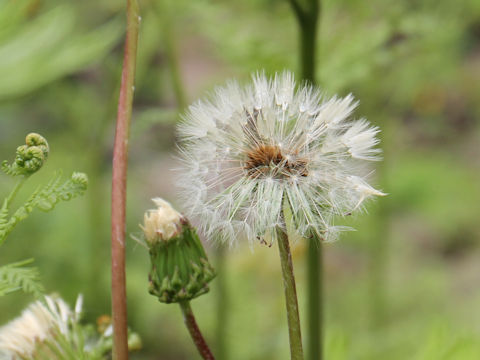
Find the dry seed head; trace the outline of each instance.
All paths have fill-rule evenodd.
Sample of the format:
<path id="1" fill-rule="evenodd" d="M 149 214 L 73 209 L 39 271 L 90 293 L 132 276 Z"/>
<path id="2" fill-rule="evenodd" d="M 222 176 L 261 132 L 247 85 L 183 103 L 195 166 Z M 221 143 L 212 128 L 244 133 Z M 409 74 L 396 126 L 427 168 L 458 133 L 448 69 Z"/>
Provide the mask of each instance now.
<path id="1" fill-rule="evenodd" d="M 192 104 L 178 130 L 181 141 L 180 156 L 183 164 L 178 181 L 186 214 L 208 238 L 234 243 L 243 236 L 251 242 L 262 241 L 269 233 L 275 241 L 276 228 L 283 225 L 281 215 L 284 205 L 290 206 L 293 227 L 301 236 L 308 237 L 312 234 L 327 241 L 334 240 L 339 232 L 345 228 L 334 225 L 334 219 L 363 208 L 365 199 L 384 194 L 370 186 L 366 180 L 370 172 L 364 164 L 380 159 L 380 149 L 376 148 L 378 128 L 372 126 L 364 119 L 357 120 L 350 118 L 357 104 L 352 95 L 341 98 L 324 96 L 318 88 L 307 85 L 296 86 L 292 73 L 285 72 L 268 79 L 264 74 L 254 74 L 252 83 L 244 87 L 232 82 L 221 88 L 217 88 L 211 98 Z"/>
<path id="2" fill-rule="evenodd" d="M 251 178 L 263 177 L 284 178 L 292 176 L 308 176 L 307 164 L 307 160 L 300 158 L 295 154 L 286 153 L 277 145 L 272 145 L 260 144 L 246 154 L 246 159 L 244 163 L 244 167 L 248 174 Z"/>

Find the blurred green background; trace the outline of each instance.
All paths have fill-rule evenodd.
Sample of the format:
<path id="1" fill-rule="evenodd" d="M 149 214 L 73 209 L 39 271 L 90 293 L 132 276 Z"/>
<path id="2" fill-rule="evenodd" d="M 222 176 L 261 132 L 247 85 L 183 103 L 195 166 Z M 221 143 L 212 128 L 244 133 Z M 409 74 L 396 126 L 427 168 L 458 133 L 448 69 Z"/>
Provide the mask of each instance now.
<path id="1" fill-rule="evenodd" d="M 318 83 L 327 94 L 354 94 L 361 103 L 355 114 L 381 127 L 384 161 L 377 166 L 373 183 L 390 195 L 368 205 L 368 213 L 337 221 L 358 230 L 344 234 L 339 242 L 325 245 L 326 267 L 326 360 L 363 359 L 480 359 L 480 1 L 416 0 L 323 0 L 317 59 Z M 29 186 L 44 182 L 60 167 L 67 174 L 74 170 L 88 172 L 91 186 L 84 197 L 61 205 L 51 214 L 35 213 L 12 233 L 0 254 L 0 264 L 34 257 L 48 292 L 58 292 L 72 304 L 78 293 L 85 294 L 86 319 L 92 321 L 110 310 L 109 210 L 112 144 L 122 61 L 124 26 L 124 0 L 0 0 L 0 159 L 10 160 L 28 132 L 37 131 L 49 140 L 52 156 Z M 269 74 L 286 69 L 298 71 L 297 26 L 287 0 L 195 0 L 140 0 L 142 18 L 130 152 L 127 233 L 135 234 L 152 197 L 162 196 L 182 207 L 175 198 L 175 124 L 186 105 L 231 77 L 246 81 L 252 72 L 262 68 Z M 280 278 L 277 249 L 259 245 L 252 250 L 246 244 L 227 252 L 223 269 L 229 314 L 221 330 L 228 340 L 229 359 L 287 359 L 289 355 L 283 292 Z M 142 336 L 145 348 L 132 359 L 194 359 L 198 357 L 185 329 L 177 306 L 160 304 L 147 293 L 148 253 L 129 239 L 127 251 L 128 304 L 130 326 Z M 221 294 L 216 279 L 209 294 L 192 302 L 199 322 L 216 352 L 218 298 Z M 0 298 L 0 324 L 14 318 L 32 298 L 20 292 Z M 304 307 L 304 243 L 300 240 L 293 249 L 301 311 Z M 7 194 L 14 183 L 5 176 L 0 176 L 0 198 Z M 218 250 L 207 244 L 212 263 L 217 260 Z"/>

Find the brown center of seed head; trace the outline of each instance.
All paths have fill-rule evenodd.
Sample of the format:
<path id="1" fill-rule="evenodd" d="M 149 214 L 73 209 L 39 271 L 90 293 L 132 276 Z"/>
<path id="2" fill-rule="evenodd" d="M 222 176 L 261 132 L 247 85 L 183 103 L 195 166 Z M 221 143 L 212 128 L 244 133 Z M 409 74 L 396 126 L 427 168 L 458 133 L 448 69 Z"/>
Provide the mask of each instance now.
<path id="1" fill-rule="evenodd" d="M 244 168 L 250 177 L 257 178 L 263 176 L 270 176 L 274 178 L 285 178 L 293 176 L 308 176 L 307 163 L 306 159 L 300 158 L 295 153 L 293 154 L 284 155 L 281 148 L 277 145 L 258 144 L 255 148 L 250 149 L 246 154 L 246 159 L 244 163 Z"/>

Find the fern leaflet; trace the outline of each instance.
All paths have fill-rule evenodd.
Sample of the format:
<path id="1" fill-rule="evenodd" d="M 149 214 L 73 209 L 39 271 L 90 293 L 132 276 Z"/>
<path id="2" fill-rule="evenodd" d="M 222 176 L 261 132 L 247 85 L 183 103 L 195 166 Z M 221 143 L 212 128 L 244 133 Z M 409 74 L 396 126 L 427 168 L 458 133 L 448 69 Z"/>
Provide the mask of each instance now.
<path id="1" fill-rule="evenodd" d="M 8 211 L 8 205 L 5 201 L 0 211 L 0 246 L 9 234 L 19 222 L 27 218 L 32 211 L 36 208 L 42 211 L 48 211 L 53 210 L 56 205 L 61 201 L 67 201 L 83 194 L 87 188 L 88 180 L 87 176 L 82 173 L 73 173 L 70 179 L 62 182 L 60 175 L 56 175 L 42 188 L 37 189 L 29 198 L 26 203 L 16 210 L 8 221 L 6 219 Z"/>
<path id="2" fill-rule="evenodd" d="M 25 265 L 32 263 L 34 259 L 29 259 L 27 260 L 10 264 L 0 267 L 0 296 L 3 296 L 7 294 L 18 290 L 22 290 L 27 293 L 30 293 L 37 297 L 43 296 L 44 289 L 40 282 L 40 276 L 37 268 L 33 267 L 25 267 Z"/>

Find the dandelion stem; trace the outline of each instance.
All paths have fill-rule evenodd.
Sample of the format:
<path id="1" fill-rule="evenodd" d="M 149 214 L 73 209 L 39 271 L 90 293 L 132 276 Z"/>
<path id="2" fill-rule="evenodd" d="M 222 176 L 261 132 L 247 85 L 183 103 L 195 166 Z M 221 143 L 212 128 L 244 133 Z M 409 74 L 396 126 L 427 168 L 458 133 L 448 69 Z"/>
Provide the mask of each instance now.
<path id="1" fill-rule="evenodd" d="M 126 199 L 126 192 L 128 157 L 128 146 L 129 132 L 132 109 L 139 25 L 139 8 L 136 0 L 127 0 L 127 25 L 121 85 L 119 99 L 113 158 L 111 217 L 112 289 L 112 313 L 114 333 L 113 338 L 113 360 L 128 360 L 127 308 L 125 263 Z"/>
<path id="2" fill-rule="evenodd" d="M 290 346 L 291 358 L 293 360 L 303 360 L 303 351 L 301 335 L 301 330 L 295 281 L 293 269 L 293 265 L 288 236 L 284 229 L 277 227 L 278 243 L 284 288 L 285 294 Z M 282 211 L 283 223 L 284 221 L 284 216 Z"/>
<path id="3" fill-rule="evenodd" d="M 210 350 L 198 326 L 189 301 L 183 301 L 179 303 L 184 319 L 185 324 L 199 352 L 203 359 L 208 360 L 213 360 L 215 359 Z"/>
<path id="4" fill-rule="evenodd" d="M 319 360 L 323 359 L 323 355 L 322 351 L 323 347 L 323 281 L 323 264 L 322 243 L 313 238 L 309 240 L 307 258 L 307 302 L 308 325 L 307 342 L 307 359 L 312 360 Z"/>
<path id="5" fill-rule="evenodd" d="M 289 0 L 297 20 L 300 31 L 300 44 L 301 66 L 302 78 L 307 81 L 315 84 L 315 71 L 316 49 L 317 30 L 320 14 L 321 5 L 320 0 L 306 0 L 304 6 L 297 0 Z"/>
<path id="6" fill-rule="evenodd" d="M 305 80 L 314 84 L 316 74 L 315 69 L 317 32 L 320 9 L 320 0 L 309 0 L 309 9 L 303 18 L 299 19 L 301 43 L 301 55 L 302 77 Z"/>
<path id="7" fill-rule="evenodd" d="M 307 344 L 307 359 L 312 360 L 319 360 L 323 359 L 323 299 L 322 276 L 323 269 L 322 258 L 322 243 L 314 239 L 310 239 L 308 247 L 307 262 L 307 313 L 308 321 Z M 302 79 L 314 85 L 316 81 L 316 49 L 318 26 L 320 16 L 321 6 L 320 0 L 308 0 L 305 7 L 300 6 L 297 0 L 290 0 L 294 12 L 296 16 L 300 32 L 300 56 Z"/>
<path id="8" fill-rule="evenodd" d="M 227 331 L 229 320 L 228 304 L 229 300 L 226 278 L 226 273 L 227 269 L 225 261 L 226 254 L 225 253 L 225 245 L 221 245 L 217 248 L 216 257 L 217 281 L 216 280 L 217 292 L 217 322 L 216 326 L 217 354 L 219 359 L 226 360 L 228 359 L 227 335 Z"/>

